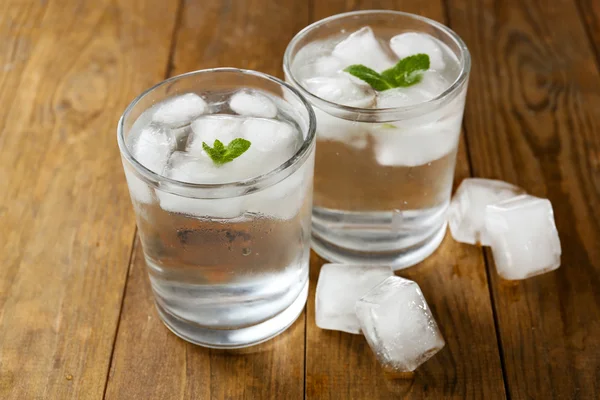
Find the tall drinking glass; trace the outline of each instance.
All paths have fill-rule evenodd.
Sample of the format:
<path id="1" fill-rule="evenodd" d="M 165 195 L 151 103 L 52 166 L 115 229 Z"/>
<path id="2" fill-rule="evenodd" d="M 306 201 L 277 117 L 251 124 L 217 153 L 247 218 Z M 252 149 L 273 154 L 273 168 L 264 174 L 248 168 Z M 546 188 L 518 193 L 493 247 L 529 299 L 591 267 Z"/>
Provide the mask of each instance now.
<path id="1" fill-rule="evenodd" d="M 311 206 L 315 140 L 315 119 L 312 109 L 293 87 L 275 78 L 257 72 L 228 68 L 219 68 L 188 73 L 166 80 L 143 93 L 128 106 L 118 124 L 118 142 L 158 312 L 164 323 L 177 335 L 193 343 L 216 348 L 244 347 L 262 342 L 280 333 L 293 323 L 303 309 L 307 296 Z M 222 153 L 211 155 L 206 146 L 220 151 L 217 142 L 223 144 Z"/>
<path id="2" fill-rule="evenodd" d="M 335 262 L 383 264 L 399 269 L 413 265 L 430 255 L 439 245 L 445 235 L 446 221 L 445 214 L 450 198 L 470 66 L 470 55 L 464 43 L 453 31 L 439 23 L 420 16 L 395 11 L 362 11 L 336 15 L 317 22 L 300 31 L 288 45 L 284 58 L 285 78 L 306 97 L 313 107 L 317 118 L 317 149 L 315 167 L 312 246 L 322 257 Z M 376 87 L 344 71 L 351 65 L 361 64 L 379 73 L 395 66 L 398 61 L 420 53 L 427 54 L 430 66 L 416 80 L 409 69 L 401 78 L 413 79 L 413 85 L 400 83 L 398 87 Z"/>

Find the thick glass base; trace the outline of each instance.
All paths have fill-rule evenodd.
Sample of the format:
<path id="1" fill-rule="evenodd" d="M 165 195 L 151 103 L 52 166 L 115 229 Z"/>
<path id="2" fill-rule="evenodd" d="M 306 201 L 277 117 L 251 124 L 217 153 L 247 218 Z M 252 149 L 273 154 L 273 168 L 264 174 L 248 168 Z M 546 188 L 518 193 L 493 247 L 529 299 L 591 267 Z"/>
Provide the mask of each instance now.
<path id="1" fill-rule="evenodd" d="M 445 215 L 447 204 L 442 206 L 426 210 L 365 213 L 351 213 L 319 208 L 313 208 L 312 248 L 322 257 L 334 263 L 389 265 L 396 271 L 415 265 L 429 256 L 438 248 L 445 235 L 447 225 Z"/>
<path id="2" fill-rule="evenodd" d="M 211 348 L 226 349 L 244 348 L 264 342 L 276 336 L 284 331 L 293 324 L 301 313 L 305 306 L 308 294 L 308 281 L 294 302 L 286 309 L 272 318 L 255 325 L 234 330 L 222 329 L 210 329 L 180 318 L 170 313 L 157 302 L 156 305 L 159 315 L 166 326 L 175 334 L 186 341 L 202 346 Z"/>

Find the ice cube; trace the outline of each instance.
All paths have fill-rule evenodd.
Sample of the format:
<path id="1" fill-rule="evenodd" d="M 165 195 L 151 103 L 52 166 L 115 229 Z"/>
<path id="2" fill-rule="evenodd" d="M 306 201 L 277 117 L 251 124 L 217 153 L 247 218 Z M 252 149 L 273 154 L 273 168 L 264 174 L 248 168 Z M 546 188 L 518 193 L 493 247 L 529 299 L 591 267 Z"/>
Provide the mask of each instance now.
<path id="1" fill-rule="evenodd" d="M 150 124 L 142 129 L 139 133 L 132 132 L 128 140 L 130 144 L 130 149 L 133 156 L 138 162 L 148 169 L 158 174 L 161 174 L 171 154 L 174 150 L 176 146 L 176 140 L 169 130 L 164 127 L 159 126 L 155 124 Z"/>
<path id="2" fill-rule="evenodd" d="M 527 195 L 521 195 L 486 207 L 485 216 L 485 226 L 492 251 L 498 274 L 504 279 L 513 280 L 523 279 L 554 270 L 560 267 L 561 251 L 561 245 L 555 224 L 552 206 L 549 200 Z"/>
<path id="3" fill-rule="evenodd" d="M 190 122 L 204 113 L 207 107 L 206 102 L 199 96 L 193 93 L 187 93 L 166 100 L 162 103 L 159 104 L 157 109 L 153 115 L 153 120 L 158 123 L 165 125 L 171 128 L 177 128 L 189 124 Z"/>
<path id="4" fill-rule="evenodd" d="M 445 67 L 444 55 L 442 50 L 441 43 L 430 35 L 425 33 L 411 32 L 407 32 L 394 36 L 390 41 L 390 46 L 393 52 L 401 59 L 415 54 L 424 53 L 428 55 L 430 59 L 430 68 L 440 71 Z"/>
<path id="5" fill-rule="evenodd" d="M 451 85 L 442 75 L 435 71 L 430 70 L 424 72 L 422 79 L 419 83 L 408 87 L 401 87 L 378 92 L 377 97 L 377 108 L 392 108 L 409 106 L 425 102 L 436 97 L 446 90 Z"/>
<path id="6" fill-rule="evenodd" d="M 171 135 L 175 138 L 177 145 L 177 150 L 183 150 L 186 148 L 188 139 L 191 133 L 192 133 L 192 129 L 190 125 L 187 125 L 182 127 L 171 129 Z"/>
<path id="7" fill-rule="evenodd" d="M 413 126 L 406 124 L 400 125 L 387 123 L 376 125 L 372 128 L 372 137 L 375 142 L 375 154 L 378 164 L 385 166 L 419 166 L 432 162 L 456 151 L 461 128 L 462 114 L 427 124 L 417 123 Z"/>
<path id="8" fill-rule="evenodd" d="M 312 65 L 312 77 L 327 77 L 334 76 L 344 68 L 343 64 L 341 60 L 333 56 L 329 55 L 320 57 L 315 60 Z"/>
<path id="9" fill-rule="evenodd" d="M 185 189 L 182 195 L 171 193 L 158 189 L 156 191 L 162 209 L 168 211 L 199 217 L 214 218 L 232 218 L 240 216 L 243 212 L 243 197 L 212 199 L 199 199 L 190 197 L 196 195 L 194 189 Z M 219 166 L 215 165 L 208 156 L 197 157 L 181 152 L 174 152 L 165 168 L 164 176 L 181 182 L 202 184 L 225 183 L 234 180 L 230 177 L 236 172 L 232 167 L 233 162 Z"/>
<path id="10" fill-rule="evenodd" d="M 368 130 L 371 124 L 352 121 L 347 120 L 333 116 L 315 106 L 313 108 L 317 122 L 317 135 L 320 140 L 332 140 L 342 142 L 348 146 L 358 149 L 364 149 L 368 144 Z"/>
<path id="11" fill-rule="evenodd" d="M 316 290 L 315 310 L 317 326 L 322 329 L 337 330 L 356 334 L 360 333 L 360 325 L 355 312 L 355 303 L 367 292 L 393 274 L 391 267 L 364 265 L 330 264 L 324 264 L 321 269 Z"/>
<path id="12" fill-rule="evenodd" d="M 306 197 L 312 194 L 310 186 L 312 182 L 312 170 L 314 151 L 313 156 L 305 161 L 301 167 L 283 180 L 269 187 L 251 194 L 246 197 L 246 207 L 248 212 L 259 213 L 272 218 L 287 220 L 291 219 L 296 216 L 306 201 Z"/>
<path id="13" fill-rule="evenodd" d="M 130 170 L 128 166 L 124 164 L 124 169 L 127 182 L 131 198 L 139 203 L 148 204 L 152 203 L 153 199 L 152 189 L 140 178 L 136 174 L 136 173 Z"/>
<path id="14" fill-rule="evenodd" d="M 212 147 L 216 138 L 226 145 L 235 138 L 240 137 L 240 128 L 244 119 L 236 116 L 221 114 L 214 114 L 216 115 L 203 116 L 192 122 L 191 126 L 192 132 L 188 138 L 186 149 L 187 152 L 197 157 L 203 155 L 203 148 L 202 143 L 205 142 Z"/>
<path id="15" fill-rule="evenodd" d="M 378 72 L 380 72 L 393 66 L 395 62 L 387 53 L 375 36 L 370 27 L 364 27 L 351 34 L 341 42 L 336 45 L 332 52 L 333 56 L 341 60 L 347 66 L 354 64 L 363 64 Z"/>
<path id="16" fill-rule="evenodd" d="M 414 370 L 444 347 L 445 342 L 432 315 L 429 307 L 418 285 L 412 281 L 394 276 L 388 278 L 373 288 L 356 302 L 356 313 L 363 333 L 375 355 L 384 368 L 391 372 L 409 372 Z"/>
<path id="17" fill-rule="evenodd" d="M 490 241 L 486 231 L 484 218 L 486 209 L 486 206 L 517 196 L 524 193 L 523 189 L 503 181 L 477 178 L 467 178 L 462 181 L 455 194 L 448 209 L 448 217 L 450 229 L 452 236 L 456 241 L 465 243 L 474 244 L 489 245 Z"/>
<path id="18" fill-rule="evenodd" d="M 247 118 L 243 123 L 240 130 L 241 137 L 251 142 L 251 146 L 243 156 L 248 168 L 255 171 L 255 176 L 266 173 L 276 168 L 291 158 L 300 146 L 301 142 L 301 137 L 291 125 L 285 122 L 281 121 L 259 118 Z"/>
<path id="19" fill-rule="evenodd" d="M 338 104 L 362 108 L 369 108 L 373 106 L 375 102 L 375 93 L 371 87 L 367 85 L 361 85 L 354 82 L 345 75 L 340 75 L 333 77 L 318 77 L 305 80 L 304 85 L 307 90 L 317 96 L 328 101 Z"/>
<path id="20" fill-rule="evenodd" d="M 230 100 L 230 106 L 233 111 L 240 115 L 270 118 L 274 118 L 277 114 L 277 108 L 274 102 L 265 95 L 255 90 L 241 90 L 233 95 Z"/>

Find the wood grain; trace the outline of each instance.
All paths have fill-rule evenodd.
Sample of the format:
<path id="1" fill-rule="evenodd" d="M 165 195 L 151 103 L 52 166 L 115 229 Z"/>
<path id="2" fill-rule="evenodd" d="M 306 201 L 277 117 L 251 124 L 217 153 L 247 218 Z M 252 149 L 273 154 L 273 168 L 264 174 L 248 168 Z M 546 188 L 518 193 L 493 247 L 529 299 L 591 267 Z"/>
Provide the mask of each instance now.
<path id="1" fill-rule="evenodd" d="M 574 2 L 563 0 L 548 2 L 530 0 L 501 2 L 449 0 L 450 23 L 465 40 L 473 55 L 473 74 L 470 87 L 470 106 L 465 119 L 474 175 L 505 180 L 518 184 L 535 195 L 549 198 L 553 205 L 563 251 L 561 268 L 551 273 L 516 283 L 508 283 L 496 277 L 490 253 L 488 257 L 510 398 L 577 399 L 600 399 L 600 212 L 600 78 L 594 56 Z"/>
<path id="2" fill-rule="evenodd" d="M 593 0 L 577 0 L 577 4 L 579 5 L 579 13 L 584 22 L 592 47 L 595 51 L 596 61 L 600 69 L 600 2 Z"/>
<path id="3" fill-rule="evenodd" d="M 314 312 L 314 293 L 320 267 L 324 261 L 314 254 L 311 272 L 311 291 L 309 297 L 307 327 L 307 399 L 357 399 L 424 398 L 432 399 L 451 398 L 475 398 L 500 399 L 505 397 L 501 366 L 483 257 L 480 249 L 454 242 L 448 235 L 436 253 L 424 262 L 398 274 L 418 282 L 446 339 L 446 347 L 418 370 L 413 380 L 390 380 L 384 376 L 363 336 L 323 330 L 316 327 Z M 376 9 L 387 8 L 416 13 L 444 22 L 442 2 L 400 1 L 339 1 L 315 2 L 313 19 L 317 20 L 333 14 L 356 9 Z M 456 175 L 456 183 L 470 174 L 463 141 L 461 142 Z"/>
<path id="4" fill-rule="evenodd" d="M 263 344 L 243 350 L 229 351 L 207 349 L 187 343 L 176 337 L 161 323 L 155 310 L 140 245 L 132 264 L 110 375 L 106 399 L 189 399 L 301 399 L 304 393 L 304 357 L 305 317 L 303 313 L 291 328 L 276 338 Z M 279 4 L 266 0 L 232 3 L 213 0 L 207 1 L 185 1 L 176 35 L 172 71 L 173 75 L 193 70 L 221 66 L 230 66 L 254 69 L 280 76 L 283 53 L 288 41 L 308 22 L 308 6 L 301 0 Z"/>
<path id="5" fill-rule="evenodd" d="M 134 95 L 164 74 L 168 52 L 169 35 L 174 19 L 174 7 L 160 1 L 26 1 L 2 1 L 0 15 L 0 102 L 0 182 L 0 385 L 0 399 L 33 399 L 100 398 L 103 392 L 119 313 L 134 231 L 131 207 L 123 177 L 115 136 L 115 126 L 121 112 Z"/>

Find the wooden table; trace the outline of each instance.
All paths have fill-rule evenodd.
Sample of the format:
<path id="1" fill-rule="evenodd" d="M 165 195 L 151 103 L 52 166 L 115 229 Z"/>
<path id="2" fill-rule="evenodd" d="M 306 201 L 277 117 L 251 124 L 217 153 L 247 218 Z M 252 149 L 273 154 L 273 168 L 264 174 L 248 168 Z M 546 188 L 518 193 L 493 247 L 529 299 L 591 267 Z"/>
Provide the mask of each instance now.
<path id="1" fill-rule="evenodd" d="M 600 399 L 600 2 L 595 0 L 399 0 L 395 1 L 293 0 L 109 0 L 3 0 L 0 7 L 0 399 L 332 399 L 447 398 L 492 399 Z M 167 77 L 192 70 L 220 66 L 238 66 L 281 76 L 282 55 L 289 39 L 305 25 L 329 15 L 360 8 L 388 8 L 422 14 L 451 26 L 467 43 L 474 59 L 455 183 L 468 176 L 504 179 L 552 201 L 563 247 L 562 267 L 557 271 L 514 284 L 498 279 L 490 252 L 446 238 L 438 251 L 426 261 L 399 274 L 419 282 L 447 341 L 447 347 L 419 369 L 413 381 L 386 380 L 362 336 L 319 330 L 314 322 L 314 286 L 322 260 L 313 254 L 311 266 L 311 292 L 306 310 L 287 332 L 265 344 L 239 351 L 214 351 L 195 346 L 178 339 L 163 326 L 155 311 L 116 143 L 116 122 L 126 105 L 140 92 Z"/>

